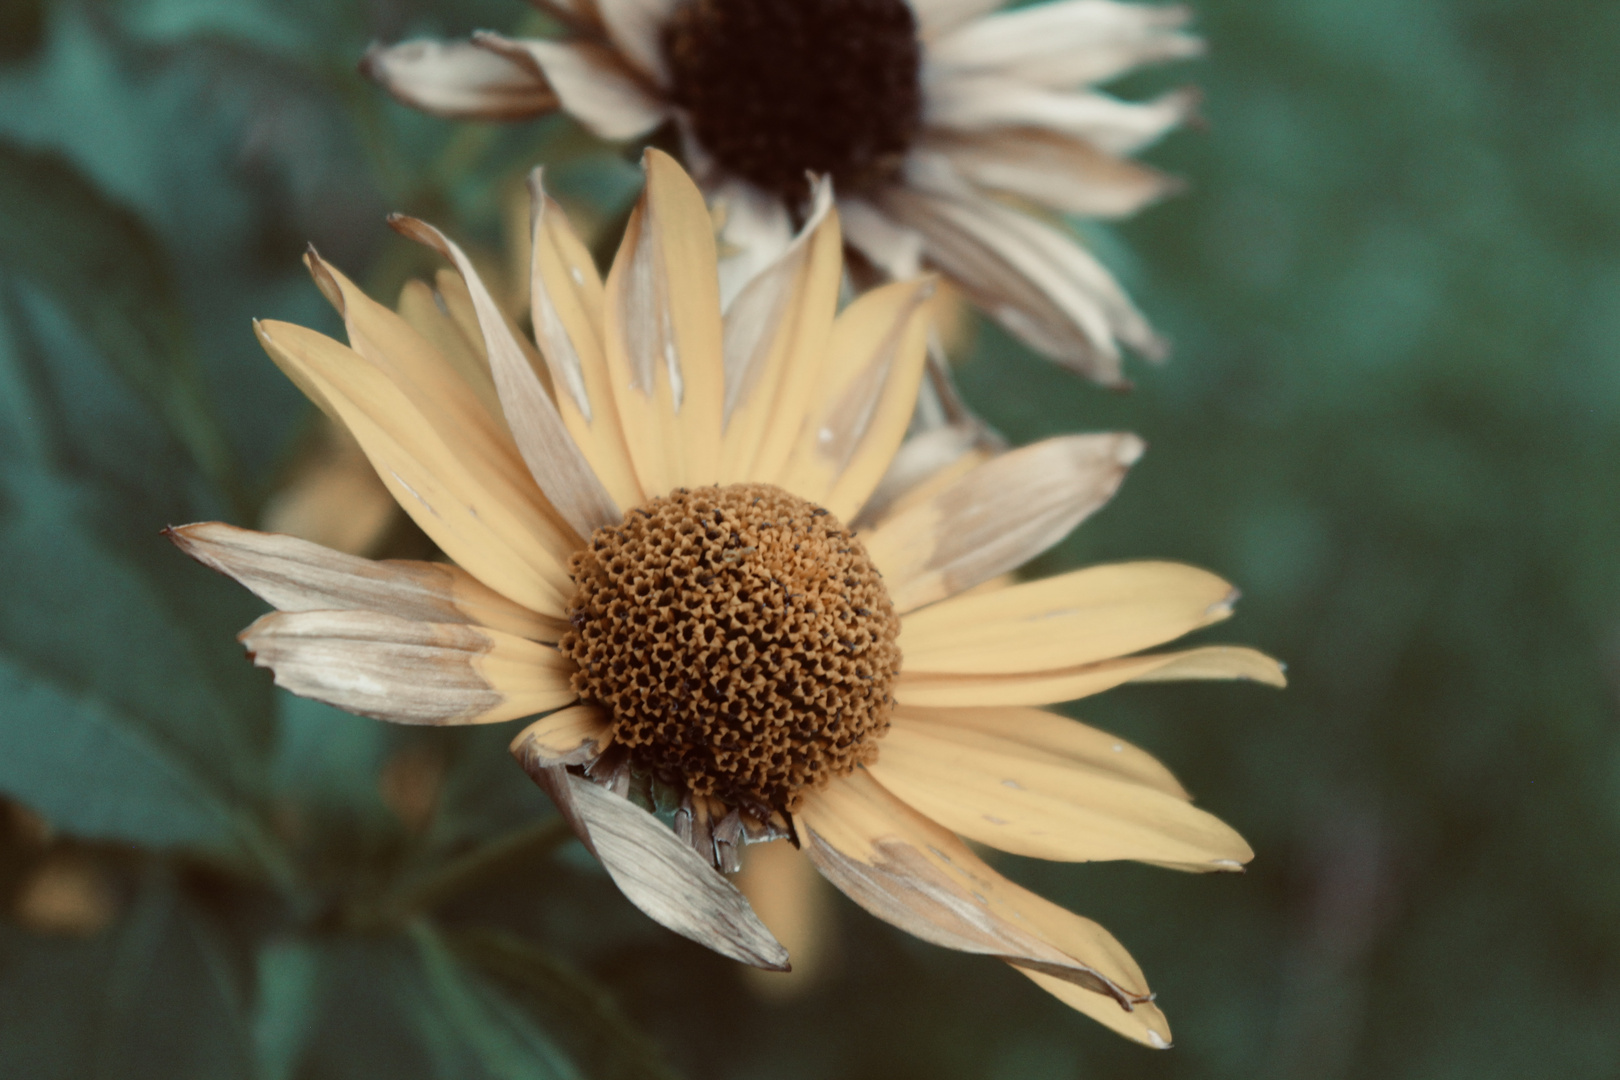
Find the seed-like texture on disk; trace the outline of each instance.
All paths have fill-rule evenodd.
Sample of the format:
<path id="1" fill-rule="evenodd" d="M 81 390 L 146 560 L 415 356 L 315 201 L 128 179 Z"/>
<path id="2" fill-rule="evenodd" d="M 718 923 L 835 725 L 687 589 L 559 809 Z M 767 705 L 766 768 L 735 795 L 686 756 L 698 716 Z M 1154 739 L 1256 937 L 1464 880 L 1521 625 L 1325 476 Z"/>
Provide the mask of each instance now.
<path id="1" fill-rule="evenodd" d="M 754 813 L 796 810 L 804 795 L 876 756 L 877 742 L 889 727 L 892 683 L 900 668 L 897 616 L 880 577 L 855 535 L 827 511 L 771 485 L 748 484 L 675 491 L 630 512 L 618 527 L 599 529 L 568 567 L 577 585 L 561 649 L 579 665 L 573 684 L 580 696 L 611 711 L 615 743 L 629 748 L 634 764 L 662 780 Z"/>
<path id="2" fill-rule="evenodd" d="M 919 81 L 921 54 L 914 17 L 906 0 L 685 0 L 665 29 L 664 48 L 671 75 L 671 98 L 687 111 L 700 143 L 725 169 L 763 188 L 791 198 L 807 193 L 805 170 L 831 175 L 839 191 L 852 192 L 891 179 L 920 124 L 922 99 Z"/>

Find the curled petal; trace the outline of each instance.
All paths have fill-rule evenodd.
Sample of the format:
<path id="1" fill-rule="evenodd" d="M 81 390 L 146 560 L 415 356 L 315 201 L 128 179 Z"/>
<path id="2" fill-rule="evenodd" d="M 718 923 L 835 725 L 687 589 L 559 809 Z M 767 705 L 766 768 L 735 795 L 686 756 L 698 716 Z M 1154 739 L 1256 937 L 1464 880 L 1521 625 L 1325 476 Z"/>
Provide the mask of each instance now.
<path id="1" fill-rule="evenodd" d="M 532 63 L 517 62 L 471 43 L 418 40 L 391 46 L 371 45 L 361 63 L 361 72 L 406 105 L 452 119 L 516 120 L 542 114 L 557 108 L 558 100 L 544 76 Z"/>
<path id="2" fill-rule="evenodd" d="M 403 724 L 454 725 L 501 722 L 559 707 L 575 699 L 569 680 L 573 665 L 552 648 L 496 630 L 460 624 L 426 623 L 374 611 L 276 612 L 259 619 L 239 635 L 258 666 L 272 669 L 278 686 L 358 714 Z"/>
<path id="3" fill-rule="evenodd" d="M 607 714 L 597 706 L 578 704 L 554 712 L 528 726 L 511 742 L 511 752 L 519 759 L 535 765 L 580 765 L 596 759 L 612 742 L 611 726 Z"/>

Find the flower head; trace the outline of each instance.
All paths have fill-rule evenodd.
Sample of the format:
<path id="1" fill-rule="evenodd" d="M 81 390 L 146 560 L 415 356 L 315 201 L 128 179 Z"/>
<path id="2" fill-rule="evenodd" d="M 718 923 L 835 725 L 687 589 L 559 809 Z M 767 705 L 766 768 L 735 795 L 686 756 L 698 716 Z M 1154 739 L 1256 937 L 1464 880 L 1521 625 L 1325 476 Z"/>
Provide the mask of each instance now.
<path id="1" fill-rule="evenodd" d="M 1003 0 L 557 0 L 543 5 L 567 30 L 562 39 L 510 39 L 484 32 L 465 42 L 415 41 L 369 51 L 362 69 L 407 104 L 449 117 L 513 119 L 562 109 L 608 140 L 639 138 L 672 120 L 700 184 L 726 207 L 725 240 L 734 254 L 721 269 L 724 297 L 781 253 L 812 198 L 808 174 L 831 177 L 841 194 L 846 235 L 865 266 L 904 280 L 924 264 L 947 276 L 1014 334 L 1045 354 L 1107 383 L 1121 381 L 1121 345 L 1157 360 L 1166 348 L 1107 271 L 1066 232 L 1041 219 L 1056 213 L 1098 218 L 1125 216 L 1174 189 L 1174 181 L 1128 159 L 1188 117 L 1196 97 L 1183 91 L 1142 103 L 1124 102 L 1092 88 L 1142 64 L 1196 55 L 1202 44 L 1184 31 L 1187 10 L 1101 0 L 1060 0 L 999 12 Z"/>
<path id="2" fill-rule="evenodd" d="M 1058 540 L 1110 497 L 1142 446 L 1130 435 L 1063 436 L 981 461 L 948 428 L 904 440 L 924 368 L 927 281 L 889 284 L 839 309 L 840 219 L 823 184 L 805 230 L 721 317 L 712 224 L 698 189 L 666 155 L 648 152 L 648 183 L 606 283 L 535 178 L 532 308 L 538 348 L 513 329 L 459 249 L 426 223 L 396 218 L 396 228 L 446 254 L 462 277 L 441 277 L 439 304 L 406 303 L 404 316 L 374 302 L 312 253 L 309 266 L 347 323 L 349 346 L 285 322 L 258 325 L 269 354 L 321 407 L 347 425 L 396 499 L 454 563 L 373 562 L 293 539 L 210 522 L 172 531 L 185 551 L 244 583 L 276 607 L 241 636 L 282 687 L 363 714 L 412 725 L 491 723 L 536 716 L 511 746 L 629 898 L 662 924 L 743 962 L 782 969 L 788 958 L 726 876 L 750 841 L 788 837 L 828 879 L 873 913 L 931 942 L 1003 959 L 1076 1008 L 1145 1043 L 1168 1043 L 1169 1031 L 1133 961 L 1104 930 L 1005 881 L 958 838 L 1052 860 L 1137 859 L 1194 870 L 1234 869 L 1251 855 L 1240 836 L 1200 809 L 1152 757 L 1096 730 L 1037 708 L 1136 680 L 1240 677 L 1280 683 L 1276 662 L 1230 646 L 1142 653 L 1230 614 L 1232 588 L 1207 572 L 1163 561 L 1106 565 L 1013 586 L 1001 577 Z M 673 806 L 672 829 L 643 806 Z"/>

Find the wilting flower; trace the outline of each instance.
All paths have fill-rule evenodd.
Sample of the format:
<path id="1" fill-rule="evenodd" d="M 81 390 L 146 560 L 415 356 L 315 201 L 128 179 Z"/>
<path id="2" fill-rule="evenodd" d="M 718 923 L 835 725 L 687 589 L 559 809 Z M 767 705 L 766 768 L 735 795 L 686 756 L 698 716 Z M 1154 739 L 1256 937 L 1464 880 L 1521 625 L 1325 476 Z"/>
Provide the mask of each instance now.
<path id="1" fill-rule="evenodd" d="M 822 184 L 806 227 L 781 258 L 745 288 L 722 320 L 711 222 L 700 191 L 668 156 L 649 151 L 647 185 L 606 282 L 534 177 L 532 304 L 538 351 L 512 328 L 459 249 L 428 224 L 396 217 L 395 227 L 452 259 L 472 300 L 472 333 L 461 333 L 447 305 L 406 304 L 408 318 L 374 302 L 312 253 L 308 265 L 347 323 L 349 347 L 293 324 L 260 323 L 263 346 L 309 396 L 350 428 L 391 492 L 454 564 L 365 561 L 295 539 L 210 523 L 173 530 L 185 551 L 242 582 L 278 608 L 242 633 L 249 651 L 285 688 L 368 716 L 414 724 L 494 723 L 542 714 L 511 746 L 629 898 L 659 922 L 734 959 L 782 969 L 788 957 L 727 878 L 749 841 L 788 837 L 838 887 L 879 917 L 939 945 L 1000 957 L 1075 1008 L 1142 1042 L 1167 1043 L 1168 1030 L 1135 963 L 1104 930 L 1002 879 L 959 838 L 1054 860 L 1138 859 L 1190 870 L 1236 869 L 1251 853 L 1233 830 L 1197 808 L 1158 762 L 1109 735 L 1036 708 L 1132 681 L 1196 678 L 1281 679 L 1276 662 L 1245 648 L 1140 653 L 1230 614 L 1231 587 L 1205 571 L 1163 561 L 1104 565 L 1014 586 L 995 580 L 1051 545 L 1110 497 L 1141 445 L 1129 434 L 1062 436 L 973 465 L 944 428 L 902 445 L 924 368 L 927 282 L 891 283 L 836 311 L 841 279 L 840 221 Z M 673 809 L 673 829 L 645 807 Z"/>
<path id="2" fill-rule="evenodd" d="M 1110 274 L 1071 235 L 1028 210 L 1101 218 L 1126 216 L 1174 188 L 1171 179 L 1128 158 L 1186 119 L 1196 99 L 1186 91 L 1132 104 L 1092 89 L 1142 64 L 1195 55 L 1202 44 L 1184 31 L 1187 10 L 1098 0 L 1060 0 L 997 13 L 1004 0 L 551 0 L 538 5 L 568 28 L 564 39 L 513 39 L 481 32 L 467 42 L 414 41 L 370 50 L 362 69 L 406 103 L 448 117 L 515 119 L 563 109 L 605 139 L 636 139 L 673 120 L 696 178 L 726 209 L 724 240 L 740 254 L 721 267 L 723 294 L 777 256 L 809 202 L 807 172 L 831 177 L 839 190 L 846 237 L 869 265 L 899 280 L 913 276 L 920 262 L 942 272 L 1015 335 L 1045 354 L 1105 382 L 1120 382 L 1121 344 L 1155 359 L 1165 347 Z"/>

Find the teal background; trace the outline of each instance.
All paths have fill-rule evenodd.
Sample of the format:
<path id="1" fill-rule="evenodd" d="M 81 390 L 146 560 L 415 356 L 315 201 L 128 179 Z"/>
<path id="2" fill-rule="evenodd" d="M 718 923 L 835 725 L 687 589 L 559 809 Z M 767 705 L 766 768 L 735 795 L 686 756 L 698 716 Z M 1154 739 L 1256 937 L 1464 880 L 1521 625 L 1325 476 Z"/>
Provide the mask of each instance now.
<path id="1" fill-rule="evenodd" d="M 635 173 L 560 121 L 462 128 L 399 109 L 353 71 L 369 39 L 524 26 L 517 0 L 8 0 L 0 15 L 0 791 L 51 823 L 0 813 L 0 891 L 4 912 L 50 858 L 91 864 L 112 902 L 94 933 L 50 934 L 0 918 L 0 1075 L 23 1077 L 315 1077 L 1230 1078 L 1600 1078 L 1620 1075 L 1620 551 L 1620 66 L 1620 7 L 1566 0 L 1205 0 L 1198 8 L 1208 59 L 1132 78 L 1127 95 L 1194 80 L 1206 89 L 1205 127 L 1171 137 L 1150 159 L 1192 181 L 1191 192 L 1117 228 L 1086 231 L 1177 349 L 1167 367 L 1133 366 L 1134 392 L 1111 394 L 1039 362 L 991 328 L 980 329 L 960 372 L 969 401 L 1016 443 L 1074 429 L 1135 429 L 1151 446 L 1112 505 L 1037 565 L 1047 571 L 1100 560 L 1161 555 L 1212 567 L 1244 588 L 1238 617 L 1205 637 L 1256 644 L 1289 662 L 1288 691 L 1225 685 L 1131 688 L 1085 701 L 1074 713 L 1147 746 L 1258 849 L 1247 875 L 1198 878 L 1144 867 L 1000 861 L 1006 872 L 1111 928 L 1143 963 L 1176 1029 L 1174 1051 L 1136 1048 L 1066 1010 L 1000 965 L 912 942 L 839 900 L 832 973 L 791 1004 L 759 1000 L 731 965 L 649 924 L 572 845 L 548 848 L 549 804 L 505 758 L 506 731 L 400 732 L 273 692 L 232 639 L 260 608 L 247 593 L 185 561 L 157 534 L 163 525 L 218 516 L 248 522 L 306 432 L 310 412 L 255 346 L 248 319 L 271 316 L 337 330 L 297 259 L 305 241 L 384 294 L 421 263 L 380 219 L 399 208 L 493 246 L 509 182 L 542 156 L 574 209 L 611 221 L 634 191 Z M 432 818 L 409 828 L 378 793 L 385 762 L 438 761 L 446 782 Z M 470 874 L 468 855 L 515 836 L 517 855 Z"/>

